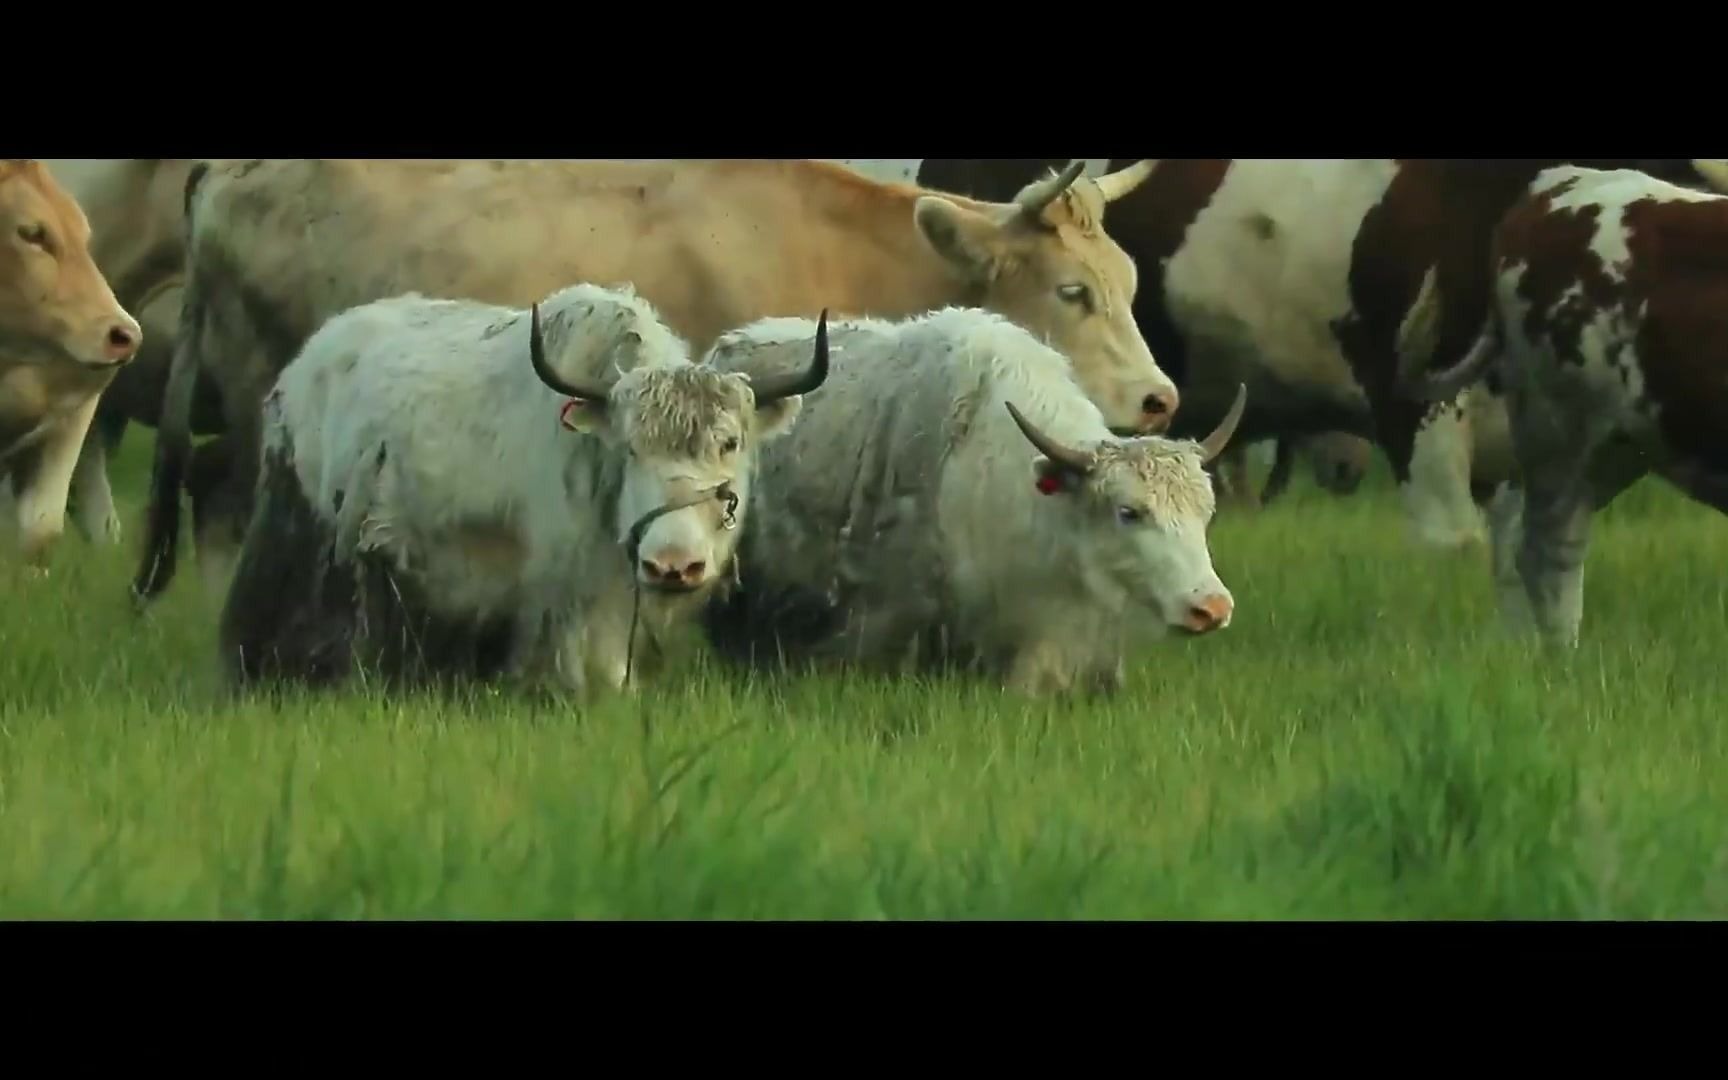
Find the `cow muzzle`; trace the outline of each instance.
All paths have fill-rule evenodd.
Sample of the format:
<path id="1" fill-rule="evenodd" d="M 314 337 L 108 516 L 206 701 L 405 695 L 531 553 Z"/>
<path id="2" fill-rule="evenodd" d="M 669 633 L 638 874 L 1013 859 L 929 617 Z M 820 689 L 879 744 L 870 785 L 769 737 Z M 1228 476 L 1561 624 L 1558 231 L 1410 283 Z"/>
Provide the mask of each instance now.
<path id="1" fill-rule="evenodd" d="M 633 524 L 627 536 L 626 547 L 629 563 L 639 584 L 655 591 L 673 593 L 694 591 L 709 583 L 715 576 L 709 559 L 690 550 L 687 545 L 664 544 L 644 555 L 641 549 L 648 530 L 657 521 L 666 515 L 717 500 L 722 504 L 721 529 L 729 531 L 737 527 L 738 497 L 727 483 L 663 505 L 645 514 Z"/>
<path id="2" fill-rule="evenodd" d="M 92 335 L 93 344 L 76 349 L 73 354 L 85 368 L 107 370 L 123 366 L 135 358 L 142 343 L 142 329 L 136 320 L 122 311 L 119 317 L 102 323 Z"/>
<path id="3" fill-rule="evenodd" d="M 638 572 L 645 586 L 662 592 L 685 592 L 697 589 L 707 580 L 708 561 L 681 550 L 670 549 L 654 556 L 638 559 Z"/>
<path id="4" fill-rule="evenodd" d="M 1194 635 L 1204 635 L 1223 629 L 1229 625 L 1233 614 L 1233 599 L 1226 593 L 1213 593 L 1190 602 L 1179 624 L 1182 629 Z"/>
<path id="5" fill-rule="evenodd" d="M 1179 405 L 1179 394 L 1174 386 L 1156 388 L 1145 394 L 1140 403 L 1140 426 L 1146 434 L 1160 434 L 1169 430 Z"/>

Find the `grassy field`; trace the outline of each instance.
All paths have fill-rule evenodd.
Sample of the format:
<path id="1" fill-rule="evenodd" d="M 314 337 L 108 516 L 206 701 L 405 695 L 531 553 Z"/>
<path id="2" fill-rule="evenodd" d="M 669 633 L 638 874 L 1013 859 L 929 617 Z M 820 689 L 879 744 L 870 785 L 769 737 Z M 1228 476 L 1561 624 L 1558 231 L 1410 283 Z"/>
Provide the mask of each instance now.
<path id="1" fill-rule="evenodd" d="M 1728 917 L 1728 585 L 1728 523 L 1649 484 L 1630 493 L 1602 522 L 1590 565 L 1584 646 L 1570 659 L 1545 659 L 1497 632 L 1483 552 L 1442 558 L 1412 550 L 1384 480 L 1348 501 L 1317 493 L 1303 477 L 1279 506 L 1219 521 L 1213 550 L 1239 605 L 1233 627 L 1208 641 L 1174 640 L 1142 657 L 1124 697 L 1104 705 L 1021 702 L 984 687 L 870 681 L 752 683 L 711 666 L 592 712 L 558 711 L 488 694 L 461 703 L 366 695 L 233 704 L 220 698 L 211 660 L 215 608 L 189 572 L 149 620 L 134 620 L 125 603 L 148 441 L 135 431 L 115 479 L 126 509 L 126 552 L 95 552 L 73 537 L 47 582 L 0 569 L 0 918 L 811 918 L 1635 919 Z"/>

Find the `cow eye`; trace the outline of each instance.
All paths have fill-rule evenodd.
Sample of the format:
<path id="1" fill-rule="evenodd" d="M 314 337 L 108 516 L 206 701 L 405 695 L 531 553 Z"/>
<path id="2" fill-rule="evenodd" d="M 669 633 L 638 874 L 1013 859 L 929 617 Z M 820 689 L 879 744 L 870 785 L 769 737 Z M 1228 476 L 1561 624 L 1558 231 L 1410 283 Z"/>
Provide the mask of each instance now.
<path id="1" fill-rule="evenodd" d="M 721 447 L 722 453 L 727 454 L 735 453 L 739 447 L 739 439 L 736 437 L 729 437 L 722 443 Z"/>
<path id="2" fill-rule="evenodd" d="M 19 227 L 17 231 L 20 238 L 26 243 L 43 248 L 47 247 L 48 238 L 46 228 L 40 224 L 27 224 Z"/>
<path id="3" fill-rule="evenodd" d="M 1065 301 L 1091 308 L 1090 293 L 1088 286 L 1082 283 L 1061 285 L 1058 290 L 1058 294 Z"/>
<path id="4" fill-rule="evenodd" d="M 1118 506 L 1116 512 L 1118 520 L 1122 523 L 1128 525 L 1137 524 L 1143 520 L 1145 515 L 1142 510 L 1129 506 Z"/>

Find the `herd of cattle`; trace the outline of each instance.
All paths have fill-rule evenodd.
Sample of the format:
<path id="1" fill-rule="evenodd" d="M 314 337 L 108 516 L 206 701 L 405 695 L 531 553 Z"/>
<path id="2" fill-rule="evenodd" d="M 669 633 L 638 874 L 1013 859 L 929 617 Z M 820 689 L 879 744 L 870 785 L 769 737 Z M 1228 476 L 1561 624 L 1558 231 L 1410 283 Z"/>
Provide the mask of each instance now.
<path id="1" fill-rule="evenodd" d="M 135 597 L 145 605 L 173 581 L 187 496 L 199 566 L 225 594 L 219 652 L 236 680 L 339 681 L 363 666 L 394 678 L 516 676 L 584 691 L 631 686 L 691 630 L 740 663 L 961 664 L 1028 691 L 1120 685 L 1127 647 L 1144 633 L 1225 628 L 1235 605 L 1207 549 L 1215 485 L 1255 442 L 1276 441 L 1275 490 L 1300 447 L 1329 486 L 1348 491 L 1376 447 L 1389 461 L 1417 539 L 1447 546 L 1489 535 L 1504 610 L 1557 642 L 1577 642 L 1590 516 L 1644 474 L 1728 512 L 1728 163 L 1706 160 L 241 161 L 0 160 L 0 446 L 27 563 L 44 567 L 67 518 L 98 541 L 121 537 L 105 462 L 131 422 L 158 430 Z"/>

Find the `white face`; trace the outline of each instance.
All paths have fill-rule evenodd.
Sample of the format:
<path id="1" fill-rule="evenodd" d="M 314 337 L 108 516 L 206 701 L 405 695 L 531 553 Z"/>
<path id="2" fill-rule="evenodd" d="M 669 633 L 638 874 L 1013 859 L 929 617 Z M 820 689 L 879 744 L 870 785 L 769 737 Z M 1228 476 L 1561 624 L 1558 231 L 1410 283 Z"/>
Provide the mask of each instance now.
<path id="1" fill-rule="evenodd" d="M 583 406 L 572 408 L 567 424 L 593 433 L 627 456 L 615 525 L 620 544 L 627 544 L 630 531 L 646 516 L 671 504 L 694 503 L 656 517 L 643 531 L 632 572 L 642 587 L 668 593 L 693 592 L 715 583 L 729 565 L 739 540 L 750 492 L 750 462 L 760 441 L 782 435 L 795 419 L 802 400 L 796 396 L 754 408 L 746 377 L 691 366 L 666 369 L 637 369 L 617 381 L 601 414 L 583 416 Z"/>
<path id="2" fill-rule="evenodd" d="M 1076 519 L 1065 524 L 1081 531 L 1079 556 L 1088 579 L 1126 594 L 1131 600 L 1152 609 L 1166 625 L 1194 633 L 1209 633 L 1227 627 L 1233 612 L 1233 597 L 1213 568 L 1206 532 L 1215 508 L 1213 491 L 1194 445 L 1149 437 L 1107 443 L 1099 448 L 1091 471 L 1083 476 L 1057 466 L 1041 455 L 1033 461 L 1038 490 L 1053 497 L 1070 499 Z"/>

